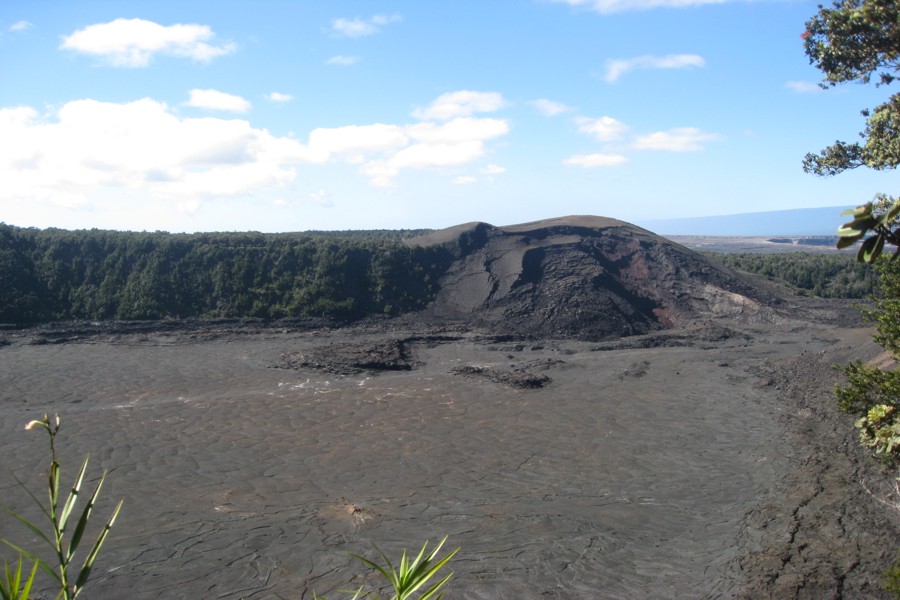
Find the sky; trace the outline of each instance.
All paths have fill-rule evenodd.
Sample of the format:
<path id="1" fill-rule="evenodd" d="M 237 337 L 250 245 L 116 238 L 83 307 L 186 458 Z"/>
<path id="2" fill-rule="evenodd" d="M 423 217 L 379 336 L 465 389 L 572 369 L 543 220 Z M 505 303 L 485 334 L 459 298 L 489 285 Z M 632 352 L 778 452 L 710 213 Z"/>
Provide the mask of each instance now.
<path id="1" fill-rule="evenodd" d="M 880 192 L 897 194 L 900 174 L 859 169 L 826 179 L 802 172 L 802 158 L 839 140 L 854 141 L 865 125 L 860 110 L 885 102 L 892 88 L 849 84 L 825 90 L 816 85 L 822 78 L 803 52 L 804 23 L 818 11 L 816 0 L 421 0 L 97 1 L 4 0 L 0 5 L 0 222 L 22 227 L 187 232 L 443 228 L 478 220 L 500 226 L 568 215 L 601 215 L 631 222 L 788 209 L 862 204 Z"/>

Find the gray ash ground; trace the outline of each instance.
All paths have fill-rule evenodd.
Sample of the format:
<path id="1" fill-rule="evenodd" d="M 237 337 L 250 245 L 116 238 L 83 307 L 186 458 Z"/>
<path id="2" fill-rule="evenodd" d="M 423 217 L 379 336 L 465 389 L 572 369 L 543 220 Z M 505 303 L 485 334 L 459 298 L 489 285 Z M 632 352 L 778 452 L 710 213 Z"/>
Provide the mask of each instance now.
<path id="1" fill-rule="evenodd" d="M 900 531 L 900 515 L 879 503 L 876 495 L 890 479 L 857 445 L 851 417 L 837 412 L 830 390 L 838 376 L 829 365 L 877 355 L 866 329 L 848 327 L 842 304 L 797 302 L 796 318 L 773 323 L 718 319 L 622 339 L 587 341 L 502 335 L 454 324 L 411 326 L 408 321 L 376 321 L 336 330 L 322 324 L 237 322 L 51 326 L 0 331 L 0 461 L 41 493 L 46 440 L 21 426 L 48 411 L 62 414 L 60 446 L 67 480 L 82 453 L 92 453 L 92 466 L 111 470 L 96 513 L 100 519 L 122 497 L 126 503 L 85 593 L 98 598 L 309 598 L 369 582 L 367 570 L 347 556 L 348 551 L 374 556 L 372 542 L 392 553 L 449 535 L 448 545 L 462 548 L 453 565 L 456 574 L 446 598 L 882 598 L 879 575 L 892 562 Z M 541 388 L 520 388 L 482 377 L 462 377 L 453 372 L 470 365 L 501 373 L 525 372 L 550 378 Z M 0 484 L 0 497 L 35 518 L 28 499 L 7 477 Z M 31 544 L 27 530 L 3 516 L 0 532 Z M 344 356 L 355 366 L 348 371 L 316 366 Z M 369 350 L 383 350 L 380 361 L 407 369 L 374 369 Z"/>

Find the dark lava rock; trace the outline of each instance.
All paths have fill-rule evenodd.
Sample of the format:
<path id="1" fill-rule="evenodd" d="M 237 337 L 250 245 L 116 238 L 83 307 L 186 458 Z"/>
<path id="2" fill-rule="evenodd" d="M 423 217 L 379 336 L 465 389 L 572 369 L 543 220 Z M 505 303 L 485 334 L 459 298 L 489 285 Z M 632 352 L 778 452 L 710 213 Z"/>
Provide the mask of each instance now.
<path id="1" fill-rule="evenodd" d="M 402 340 L 393 340 L 376 344 L 337 344 L 320 347 L 305 353 L 286 353 L 282 355 L 280 367 L 298 369 L 305 368 L 343 375 L 348 375 L 368 371 L 374 372 L 388 370 L 409 370 L 413 367 L 407 355 L 405 344 Z"/>
<path id="2" fill-rule="evenodd" d="M 407 240 L 413 246 L 445 245 L 456 258 L 440 281 L 438 293 L 423 315 L 437 320 L 462 321 L 496 332 L 536 338 L 566 337 L 598 341 L 676 327 L 704 318 L 725 316 L 752 321 L 770 321 L 780 298 L 771 290 L 695 252 L 641 228 L 615 219 L 587 216 L 573 216 L 499 228 L 485 223 L 465 224 Z"/>
<path id="3" fill-rule="evenodd" d="M 547 375 L 539 375 L 517 370 L 505 370 L 494 367 L 486 366 L 462 366 L 453 368 L 451 372 L 457 374 L 473 377 L 480 377 L 485 378 L 493 382 L 520 388 L 539 388 L 548 384 L 552 381 Z"/>

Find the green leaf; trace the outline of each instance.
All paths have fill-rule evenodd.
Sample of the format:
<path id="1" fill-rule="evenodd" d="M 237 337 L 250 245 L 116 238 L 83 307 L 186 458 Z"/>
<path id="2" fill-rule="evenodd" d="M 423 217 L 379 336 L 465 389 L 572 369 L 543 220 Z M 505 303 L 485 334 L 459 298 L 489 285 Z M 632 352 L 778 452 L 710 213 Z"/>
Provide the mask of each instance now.
<path id="1" fill-rule="evenodd" d="M 106 471 L 104 471 L 94 491 L 83 510 L 69 544 L 67 560 L 71 560 L 79 545 L 91 513 L 101 488 L 106 476 Z"/>
<path id="2" fill-rule="evenodd" d="M 837 249 L 843 249 L 851 246 L 858 242 L 864 234 L 860 232 L 857 236 L 847 236 L 839 237 L 836 246 Z"/>
<path id="3" fill-rule="evenodd" d="M 857 218 L 867 215 L 870 215 L 873 208 L 873 202 L 869 202 L 865 204 L 852 209 L 848 209 L 841 212 L 841 215 L 851 215 Z"/>
<path id="4" fill-rule="evenodd" d="M 59 520 L 59 528 L 61 532 L 65 531 L 66 526 L 69 516 L 75 505 L 86 470 L 88 463 L 89 455 L 85 457 L 75 482 L 73 485 L 65 504 Z"/>
<path id="5" fill-rule="evenodd" d="M 888 224 L 900 215 L 900 200 L 898 200 L 893 203 L 891 207 L 882 217 L 880 221 L 880 224 L 887 226 Z"/>
<path id="6" fill-rule="evenodd" d="M 61 584 L 61 579 L 58 573 L 44 561 L 32 553 L 3 538 L 0 538 L 0 542 L 1 542 L 26 557 L 37 565 L 51 577 Z"/>
<path id="7" fill-rule="evenodd" d="M 75 586 L 75 590 L 73 598 L 79 594 L 83 586 L 87 581 L 99 551 L 115 521 L 122 507 L 124 500 L 120 500 L 108 521 L 101 532 L 86 560 L 78 577 Z"/>
<path id="8" fill-rule="evenodd" d="M 885 239 L 883 235 L 880 234 L 866 239 L 861 246 L 857 254 L 857 260 L 860 262 L 864 262 L 870 264 L 876 260 L 883 250 Z"/>

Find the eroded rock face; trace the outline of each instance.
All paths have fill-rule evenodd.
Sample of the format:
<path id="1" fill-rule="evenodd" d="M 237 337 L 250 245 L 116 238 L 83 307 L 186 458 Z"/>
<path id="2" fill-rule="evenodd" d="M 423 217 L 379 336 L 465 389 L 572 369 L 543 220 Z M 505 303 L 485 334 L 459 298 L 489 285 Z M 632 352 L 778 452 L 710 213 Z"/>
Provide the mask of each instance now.
<path id="1" fill-rule="evenodd" d="M 448 245 L 457 257 L 441 281 L 439 293 L 427 310 L 431 318 L 463 320 L 497 331 L 538 336 L 562 336 L 596 340 L 633 335 L 689 323 L 702 317 L 721 316 L 768 320 L 779 300 L 775 295 L 701 255 L 634 225 L 604 217 L 574 216 L 498 228 L 485 223 L 469 223 L 409 240 L 410 245 Z"/>

